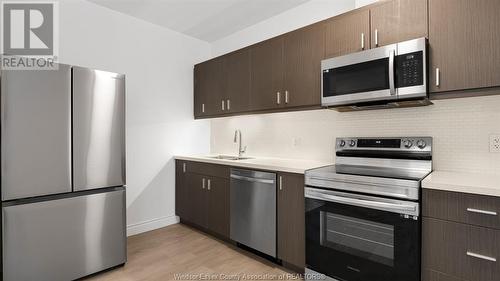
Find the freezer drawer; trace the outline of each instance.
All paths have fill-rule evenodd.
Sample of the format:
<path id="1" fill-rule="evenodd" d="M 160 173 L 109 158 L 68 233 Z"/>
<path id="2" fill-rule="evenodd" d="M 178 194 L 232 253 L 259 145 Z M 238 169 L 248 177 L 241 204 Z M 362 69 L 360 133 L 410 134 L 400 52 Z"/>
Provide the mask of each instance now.
<path id="1" fill-rule="evenodd" d="M 116 186 L 121 186 L 125 184 L 125 79 L 124 75 L 78 67 L 73 67 L 73 164 L 74 172 L 73 187 L 75 191 Z"/>
<path id="2" fill-rule="evenodd" d="M 38 71 L 28 70 L 1 70 L 1 170 L 2 200 L 7 200 L 53 194 L 71 192 L 71 66 L 60 64 L 58 70 L 42 70 Z"/>
<path id="3" fill-rule="evenodd" d="M 18 205 L 6 206 L 2 208 L 3 223 L 2 228 L 3 239 L 2 243 L 3 257 L 3 280 L 7 281 L 12 280 L 64 281 L 73 280 L 126 262 L 125 205 L 125 188 L 115 188 L 110 191 L 93 194 Z"/>

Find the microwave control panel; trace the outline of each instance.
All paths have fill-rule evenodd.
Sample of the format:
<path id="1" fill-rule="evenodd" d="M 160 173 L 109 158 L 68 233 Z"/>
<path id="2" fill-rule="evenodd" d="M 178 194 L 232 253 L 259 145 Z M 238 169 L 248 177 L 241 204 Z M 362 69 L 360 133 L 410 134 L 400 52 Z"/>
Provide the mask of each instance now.
<path id="1" fill-rule="evenodd" d="M 422 50 L 417 52 L 409 53 L 396 56 L 395 60 L 396 68 L 396 87 L 401 88 L 406 87 L 424 85 L 424 69 L 423 54 Z"/>

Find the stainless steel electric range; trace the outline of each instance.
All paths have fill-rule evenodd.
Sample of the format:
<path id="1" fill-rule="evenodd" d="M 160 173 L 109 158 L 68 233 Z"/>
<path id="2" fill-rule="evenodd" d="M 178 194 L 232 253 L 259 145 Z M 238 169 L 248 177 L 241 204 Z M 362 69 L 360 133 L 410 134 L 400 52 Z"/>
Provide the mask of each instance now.
<path id="1" fill-rule="evenodd" d="M 420 281 L 420 255 L 421 241 L 420 194 L 421 182 L 432 170 L 432 137 L 403 137 L 401 138 L 340 138 L 336 140 L 336 165 L 306 171 L 305 177 L 306 257 L 306 280 L 318 280 L 318 276 L 324 280 L 359 281 Z"/>

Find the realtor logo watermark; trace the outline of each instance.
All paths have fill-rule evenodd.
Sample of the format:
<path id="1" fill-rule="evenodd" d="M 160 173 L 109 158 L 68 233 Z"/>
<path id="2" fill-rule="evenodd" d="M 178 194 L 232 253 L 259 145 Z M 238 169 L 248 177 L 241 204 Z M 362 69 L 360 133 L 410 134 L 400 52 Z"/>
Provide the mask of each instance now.
<path id="1" fill-rule="evenodd" d="M 16 1 L 1 1 L 1 15 L 2 21 L 1 36 L 1 69 L 16 70 L 57 69 L 58 45 L 58 3 L 53 1 L 38 1 L 34 2 Z"/>

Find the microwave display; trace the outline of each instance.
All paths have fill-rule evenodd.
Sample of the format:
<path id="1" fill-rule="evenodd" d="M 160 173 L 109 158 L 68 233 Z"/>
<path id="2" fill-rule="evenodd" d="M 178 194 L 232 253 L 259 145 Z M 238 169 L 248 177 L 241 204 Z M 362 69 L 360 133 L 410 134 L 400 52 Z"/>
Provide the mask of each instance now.
<path id="1" fill-rule="evenodd" d="M 414 86 L 423 85 L 423 51 L 418 51 L 420 52 L 415 52 L 396 56 L 395 60 L 396 68 L 396 74 L 395 72 L 396 80 L 396 87 L 399 88 Z"/>

